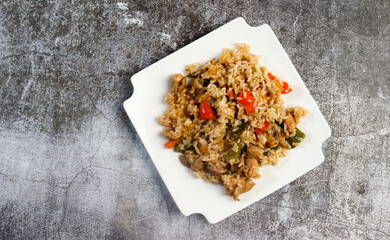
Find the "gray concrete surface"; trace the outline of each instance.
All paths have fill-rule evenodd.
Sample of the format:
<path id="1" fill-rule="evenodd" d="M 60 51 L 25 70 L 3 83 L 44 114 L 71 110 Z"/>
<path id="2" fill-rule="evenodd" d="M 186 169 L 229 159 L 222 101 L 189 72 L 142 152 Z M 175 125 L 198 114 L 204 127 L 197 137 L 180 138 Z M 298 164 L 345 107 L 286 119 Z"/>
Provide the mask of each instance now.
<path id="1" fill-rule="evenodd" d="M 2 0 L 0 6 L 0 239 L 266 239 L 390 239 L 390 101 L 390 10 L 389 1 L 231 1 L 212 1 L 206 4 L 199 1 L 81 1 L 35 0 L 30 1 Z M 133 74 L 238 16 L 243 16 L 252 26 L 268 23 L 274 30 L 332 128 L 333 136 L 322 146 L 326 161 L 319 167 L 264 199 L 219 223 L 211 226 L 202 215 L 183 217 L 167 191 L 133 127 L 125 114 L 121 103 L 131 95 L 133 90 L 129 80 Z"/>

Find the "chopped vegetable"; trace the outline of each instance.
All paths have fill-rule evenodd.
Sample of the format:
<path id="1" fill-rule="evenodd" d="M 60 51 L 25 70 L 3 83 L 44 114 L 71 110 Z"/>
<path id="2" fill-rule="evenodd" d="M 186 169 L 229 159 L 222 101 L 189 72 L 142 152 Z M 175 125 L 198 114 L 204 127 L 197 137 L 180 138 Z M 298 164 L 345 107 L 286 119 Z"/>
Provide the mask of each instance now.
<path id="1" fill-rule="evenodd" d="M 305 136 L 305 134 L 297 128 L 295 128 L 295 135 L 288 138 L 286 138 L 286 141 L 290 144 L 291 148 L 295 148 L 297 146 L 304 140 Z"/>
<path id="2" fill-rule="evenodd" d="M 269 123 L 264 123 L 263 127 L 262 128 L 258 128 L 255 133 L 257 134 L 261 134 L 263 132 L 267 130 L 270 125 Z"/>
<path id="3" fill-rule="evenodd" d="M 210 81 L 210 79 L 203 79 L 203 85 L 202 83 L 203 87 L 207 87 L 209 85 Z"/>
<path id="4" fill-rule="evenodd" d="M 237 134 L 242 133 L 245 129 L 245 124 L 243 121 L 239 126 L 234 128 L 230 125 L 227 126 L 227 133 L 230 134 Z"/>
<path id="5" fill-rule="evenodd" d="M 228 54 L 226 53 L 224 54 L 220 57 L 220 61 L 226 61 L 226 60 L 228 56 Z"/>
<path id="6" fill-rule="evenodd" d="M 236 143 L 237 147 L 237 151 L 235 151 L 231 150 L 228 155 L 226 155 L 225 159 L 226 161 L 230 161 L 230 160 L 239 158 L 241 156 L 243 148 L 243 144 L 241 143 Z"/>
<path id="7" fill-rule="evenodd" d="M 284 129 L 284 123 L 283 120 L 280 124 L 279 122 L 275 120 L 274 123 L 283 129 Z"/>
<path id="8" fill-rule="evenodd" d="M 175 147 L 178 142 L 180 142 L 180 139 L 175 139 L 177 140 L 172 140 L 166 143 L 165 145 L 167 149 L 169 149 Z"/>
<path id="9" fill-rule="evenodd" d="M 210 67 L 207 71 L 209 74 L 215 74 L 217 69 L 217 66 L 221 63 L 216 63 L 216 64 Z"/>
<path id="10" fill-rule="evenodd" d="M 275 83 L 276 87 L 278 87 L 283 93 L 284 89 L 283 86 L 278 82 L 280 81 L 275 81 Z"/>
<path id="11" fill-rule="evenodd" d="M 245 106 L 250 104 L 254 102 L 255 100 L 252 95 L 248 90 L 244 89 L 244 90 L 239 96 L 240 99 L 236 101 L 239 103 Z"/>
<path id="12" fill-rule="evenodd" d="M 186 146 L 181 142 L 180 141 L 177 145 L 175 150 L 177 151 L 175 152 L 179 152 L 184 153 L 186 149 Z"/>
<path id="13" fill-rule="evenodd" d="M 249 104 L 244 107 L 245 109 L 246 114 L 249 115 L 255 112 L 256 108 L 258 104 L 259 103 L 255 100 L 253 103 Z"/>
<path id="14" fill-rule="evenodd" d="M 289 86 L 289 84 L 287 82 L 283 81 L 283 86 L 277 81 L 275 81 L 276 88 L 277 86 L 282 92 L 282 94 L 287 94 L 291 92 L 292 90 Z M 268 75 L 268 77 L 272 80 L 276 79 L 276 78 L 273 74 L 269 72 Z"/>
<path id="15" fill-rule="evenodd" d="M 183 129 L 183 133 L 182 136 L 184 137 L 188 136 L 188 132 L 189 133 L 187 129 Z"/>
<path id="16" fill-rule="evenodd" d="M 234 96 L 234 90 L 229 90 L 228 92 L 228 96 L 230 100 L 232 100 Z"/>
<path id="17" fill-rule="evenodd" d="M 183 153 L 188 150 L 195 151 L 195 149 L 192 144 L 186 146 L 183 142 L 179 142 L 176 146 L 176 147 L 175 151 L 178 152 Z"/>
<path id="18" fill-rule="evenodd" d="M 187 145 L 186 151 L 189 150 L 187 151 L 191 151 L 195 152 L 195 149 L 193 145 L 191 143 L 188 147 Z"/>
<path id="19" fill-rule="evenodd" d="M 201 119 L 213 119 L 217 118 L 217 116 L 213 109 L 211 107 L 209 103 L 204 101 L 205 102 L 201 102 L 199 108 L 199 114 Z"/>
<path id="20" fill-rule="evenodd" d="M 283 87 L 284 91 L 283 89 L 282 94 L 287 94 L 291 92 L 292 90 L 287 82 L 284 81 L 283 83 Z"/>
<path id="21" fill-rule="evenodd" d="M 187 75 L 186 77 L 193 78 L 199 77 L 197 76 L 201 73 L 198 71 L 195 72 Z"/>
<path id="22" fill-rule="evenodd" d="M 276 150 L 280 148 L 280 146 L 275 146 L 275 147 L 268 149 L 262 154 L 265 156 L 267 156 L 271 150 Z"/>
<path id="23" fill-rule="evenodd" d="M 201 146 L 199 149 L 201 153 L 206 154 L 208 153 L 208 147 L 206 146 Z"/>
<path id="24" fill-rule="evenodd" d="M 268 74 L 268 77 L 272 80 L 276 79 L 276 78 L 270 71 Z"/>
<path id="25" fill-rule="evenodd" d="M 201 101 L 203 102 L 208 100 L 207 99 L 211 96 L 210 95 L 206 93 L 207 94 L 203 94 L 201 97 Z"/>

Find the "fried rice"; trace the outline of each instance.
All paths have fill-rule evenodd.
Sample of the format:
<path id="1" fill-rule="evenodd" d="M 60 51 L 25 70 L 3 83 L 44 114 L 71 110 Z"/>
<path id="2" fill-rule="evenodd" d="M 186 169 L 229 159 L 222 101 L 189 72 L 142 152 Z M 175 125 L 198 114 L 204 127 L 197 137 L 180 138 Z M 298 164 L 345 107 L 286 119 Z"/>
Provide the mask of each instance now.
<path id="1" fill-rule="evenodd" d="M 289 149 L 297 147 L 306 135 L 298 129 L 297 125 L 308 112 L 302 107 L 298 106 L 293 108 L 285 109 L 281 96 L 292 91 L 287 82 L 274 75 L 265 68 L 258 65 L 259 56 L 250 53 L 250 46 L 246 44 L 238 44 L 236 49 L 223 49 L 223 55 L 204 64 L 199 63 L 188 65 L 185 70 L 185 77 L 181 74 L 176 74 L 172 77 L 171 88 L 167 95 L 165 100 L 170 106 L 168 111 L 157 119 L 165 128 L 161 134 L 170 140 L 166 145 L 167 148 L 172 148 L 181 153 L 179 159 L 183 165 L 190 168 L 196 176 L 206 181 L 224 185 L 226 194 L 239 201 L 239 195 L 252 189 L 255 184 L 251 178 L 260 178 L 259 167 L 268 164 L 276 165 L 280 157 L 286 156 Z"/>

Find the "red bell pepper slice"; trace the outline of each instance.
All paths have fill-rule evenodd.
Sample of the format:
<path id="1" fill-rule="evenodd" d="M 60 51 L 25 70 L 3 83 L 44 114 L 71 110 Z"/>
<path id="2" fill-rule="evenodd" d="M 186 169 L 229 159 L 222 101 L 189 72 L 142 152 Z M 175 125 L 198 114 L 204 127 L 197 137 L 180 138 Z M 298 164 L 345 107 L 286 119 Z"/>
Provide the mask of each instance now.
<path id="1" fill-rule="evenodd" d="M 249 104 L 244 107 L 245 109 L 246 114 L 249 115 L 255 112 L 256 108 L 258 104 L 258 102 L 256 101 L 252 102 L 254 103 Z"/>
<path id="2" fill-rule="evenodd" d="M 244 89 L 244 90 L 239 96 L 240 100 L 237 100 L 237 102 L 245 106 L 253 103 L 255 100 L 252 95 L 248 90 Z"/>
<path id="3" fill-rule="evenodd" d="M 207 102 L 201 102 L 199 106 L 199 114 L 201 119 L 213 119 L 217 118 L 217 116 L 213 109 L 211 107 L 209 103 Z"/>
<path id="4" fill-rule="evenodd" d="M 270 125 L 269 123 L 264 123 L 263 127 L 261 128 L 257 128 L 256 132 L 254 133 L 259 134 L 260 134 L 265 131 L 267 130 Z"/>
<path id="5" fill-rule="evenodd" d="M 276 79 L 276 78 L 270 71 L 268 74 L 268 77 L 272 80 Z"/>
<path id="6" fill-rule="evenodd" d="M 283 87 L 284 91 L 283 89 L 282 94 L 287 94 L 291 92 L 292 90 L 287 82 L 283 81 Z"/>
<path id="7" fill-rule="evenodd" d="M 234 96 L 234 90 L 229 90 L 228 92 L 228 96 L 230 100 L 232 100 Z"/>

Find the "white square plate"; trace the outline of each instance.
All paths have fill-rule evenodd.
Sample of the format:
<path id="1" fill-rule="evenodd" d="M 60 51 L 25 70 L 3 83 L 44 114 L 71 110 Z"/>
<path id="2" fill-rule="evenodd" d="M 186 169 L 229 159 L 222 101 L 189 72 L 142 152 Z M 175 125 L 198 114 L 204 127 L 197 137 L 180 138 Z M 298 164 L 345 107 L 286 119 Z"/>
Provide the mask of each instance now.
<path id="1" fill-rule="evenodd" d="M 271 28 L 267 25 L 256 27 L 249 26 L 243 18 L 237 18 L 139 72 L 131 78 L 134 89 L 133 96 L 124 102 L 124 107 L 164 182 L 181 212 L 186 216 L 195 213 L 199 213 L 205 216 L 210 223 L 216 223 L 261 199 L 311 170 L 323 162 L 324 158 L 321 149 L 322 143 L 331 135 L 331 131 L 327 123 L 302 80 Z M 170 79 L 174 73 L 184 73 L 185 65 L 197 62 L 203 63 L 221 55 L 223 48 L 235 48 L 237 43 L 248 43 L 251 47 L 251 52 L 261 56 L 260 65 L 267 66 L 273 74 L 288 82 L 293 90 L 290 94 L 283 95 L 286 107 L 299 105 L 303 106 L 311 112 L 298 127 L 307 134 L 305 140 L 296 148 L 290 151 L 288 157 L 281 158 L 277 166 L 265 166 L 260 168 L 261 178 L 254 180 L 256 184 L 252 190 L 240 196 L 241 202 L 233 201 L 232 197 L 226 196 L 223 186 L 204 182 L 193 175 L 188 168 L 183 166 L 178 159 L 179 154 L 170 149 L 166 149 L 164 145 L 167 141 L 161 134 L 164 127 L 158 124 L 157 118 L 167 110 L 168 106 L 164 101 L 170 86 Z"/>

